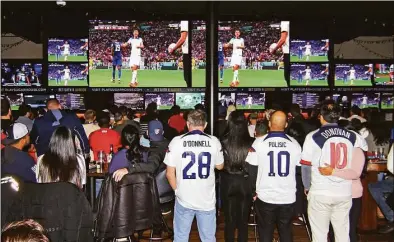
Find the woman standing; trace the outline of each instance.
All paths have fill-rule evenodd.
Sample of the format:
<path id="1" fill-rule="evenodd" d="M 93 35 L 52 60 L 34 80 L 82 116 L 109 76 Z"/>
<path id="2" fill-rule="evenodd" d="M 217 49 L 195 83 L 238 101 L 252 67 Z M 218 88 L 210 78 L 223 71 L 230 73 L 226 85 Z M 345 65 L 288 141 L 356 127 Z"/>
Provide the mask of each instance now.
<path id="1" fill-rule="evenodd" d="M 248 220 L 252 203 L 252 188 L 253 184 L 250 184 L 248 172 L 248 165 L 245 161 L 249 150 L 254 140 L 249 134 L 247 122 L 242 112 L 238 111 L 234 111 L 229 115 L 228 122 L 228 131 L 222 140 L 224 155 L 224 169 L 221 175 L 221 183 L 220 187 L 221 191 L 221 197 L 223 204 L 223 208 L 225 219 L 225 242 L 231 242 L 236 240 L 234 235 L 236 228 L 238 231 L 238 242 L 248 241 Z"/>

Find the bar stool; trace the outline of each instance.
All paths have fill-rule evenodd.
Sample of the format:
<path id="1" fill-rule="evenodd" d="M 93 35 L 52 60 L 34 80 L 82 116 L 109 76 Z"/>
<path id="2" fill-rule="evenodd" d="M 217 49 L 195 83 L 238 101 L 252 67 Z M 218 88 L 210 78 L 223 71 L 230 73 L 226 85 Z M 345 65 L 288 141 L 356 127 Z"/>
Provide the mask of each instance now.
<path id="1" fill-rule="evenodd" d="M 250 217 L 252 217 L 252 221 L 250 222 L 248 222 L 248 226 L 249 226 L 253 227 L 254 233 L 255 242 L 258 242 L 259 237 L 258 234 L 257 227 L 256 214 L 254 206 L 254 201 L 251 208 Z"/>

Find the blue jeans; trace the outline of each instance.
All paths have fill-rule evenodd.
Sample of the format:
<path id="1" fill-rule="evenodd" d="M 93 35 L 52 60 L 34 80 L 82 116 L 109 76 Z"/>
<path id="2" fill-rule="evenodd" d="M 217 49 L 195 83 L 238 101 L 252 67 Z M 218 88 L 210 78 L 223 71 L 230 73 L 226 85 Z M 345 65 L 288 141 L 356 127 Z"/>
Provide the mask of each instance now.
<path id="1" fill-rule="evenodd" d="M 383 214 L 388 221 L 393 222 L 394 222 L 394 212 L 389 206 L 386 202 L 386 201 L 384 197 L 384 193 L 389 193 L 393 192 L 394 188 L 394 181 L 392 178 L 388 178 L 388 179 L 380 181 L 376 183 L 368 184 L 369 190 L 372 196 L 377 203 Z"/>
<path id="2" fill-rule="evenodd" d="M 174 242 L 188 242 L 192 223 L 196 215 L 197 219 L 197 222 L 200 239 L 203 242 L 216 242 L 216 236 L 215 238 L 216 228 L 216 209 L 209 211 L 204 211 L 194 210 L 186 208 L 180 205 L 177 200 L 175 204 L 174 215 Z"/>

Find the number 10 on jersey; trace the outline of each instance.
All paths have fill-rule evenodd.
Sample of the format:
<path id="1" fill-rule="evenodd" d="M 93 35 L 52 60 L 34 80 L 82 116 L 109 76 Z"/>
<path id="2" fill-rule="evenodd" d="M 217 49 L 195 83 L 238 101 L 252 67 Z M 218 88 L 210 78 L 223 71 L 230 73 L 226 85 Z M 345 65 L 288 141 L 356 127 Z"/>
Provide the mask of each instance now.
<path id="1" fill-rule="evenodd" d="M 198 175 L 200 179 L 206 179 L 208 178 L 210 174 L 211 158 L 211 154 L 208 152 L 201 152 L 198 156 Z M 189 151 L 183 153 L 182 156 L 183 159 L 190 157 L 190 161 L 185 167 L 183 170 L 183 179 L 196 179 L 196 173 L 194 172 L 190 172 L 189 174 L 189 170 L 195 165 L 196 161 L 196 156 L 194 152 Z"/>

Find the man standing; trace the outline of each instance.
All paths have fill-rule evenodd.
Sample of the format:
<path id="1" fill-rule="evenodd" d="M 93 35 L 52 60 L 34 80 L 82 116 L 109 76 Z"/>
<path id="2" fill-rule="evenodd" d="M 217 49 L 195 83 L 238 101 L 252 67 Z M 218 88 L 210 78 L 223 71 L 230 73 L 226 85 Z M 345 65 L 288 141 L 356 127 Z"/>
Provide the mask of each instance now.
<path id="1" fill-rule="evenodd" d="M 85 155 L 89 154 L 89 142 L 82 124 L 78 118 L 75 114 L 67 113 L 61 110 L 61 105 L 57 99 L 54 98 L 47 101 L 47 106 L 48 112 L 44 116 L 39 118 L 34 121 L 33 127 L 31 133 L 31 138 L 32 142 L 35 146 L 37 151 L 37 156 L 41 156 L 47 151 L 50 139 L 55 129 L 61 125 L 66 127 L 70 129 L 75 137 L 78 139 L 80 147 L 79 147 Z"/>
<path id="2" fill-rule="evenodd" d="M 321 128 L 308 134 L 305 140 L 302 155 L 302 160 L 303 168 L 302 175 L 304 184 L 310 184 L 304 176 L 310 174 L 309 170 L 311 166 L 311 186 L 308 195 L 308 215 L 312 231 L 313 241 L 327 241 L 330 221 L 334 230 L 336 242 L 349 242 L 349 214 L 352 203 L 352 180 L 346 180 L 338 177 L 332 176 L 337 170 L 348 169 L 352 167 L 351 164 L 354 147 L 366 149 L 365 141 L 361 136 L 354 132 L 338 126 L 337 123 L 340 117 L 341 109 L 335 104 L 328 102 L 322 105 L 320 112 L 320 118 Z M 319 168 L 328 166 L 332 167 L 332 174 L 324 175 L 320 173 Z"/>
<path id="3" fill-rule="evenodd" d="M 285 133 L 285 129 L 287 126 L 287 117 L 285 113 L 281 111 L 277 111 L 272 114 L 269 124 L 270 132 L 266 135 L 255 140 L 246 160 L 252 167 L 258 170 L 256 179 L 255 172 L 250 172 L 252 180 L 256 180 L 256 187 L 257 198 L 255 204 L 258 222 L 258 226 L 260 237 L 260 241 L 272 241 L 275 225 L 277 225 L 281 242 L 289 242 L 293 241 L 292 230 L 292 219 L 294 212 L 296 197 L 296 181 L 295 177 L 296 171 L 296 166 L 300 165 L 301 155 L 301 148 L 297 141 Z"/>
<path id="4" fill-rule="evenodd" d="M 14 122 L 19 123 L 25 124 L 29 131 L 29 132 L 32 130 L 33 122 L 30 118 L 32 115 L 32 110 L 30 106 L 25 104 L 22 104 L 19 108 L 19 116 L 17 120 Z"/>
<path id="5" fill-rule="evenodd" d="M 203 132 L 207 125 L 205 112 L 198 110 L 192 110 L 188 116 L 187 125 L 189 132 L 184 135 L 175 137 L 170 144 L 164 162 L 167 166 L 167 177 L 171 186 L 175 191 L 176 199 L 174 215 L 174 242 L 185 242 L 189 241 L 189 234 L 194 217 L 196 216 L 200 238 L 204 242 L 211 242 L 216 241 L 215 235 L 216 231 L 216 209 L 215 186 L 215 168 L 219 170 L 223 169 L 224 161 L 222 149 L 220 142 L 216 137 L 208 135 Z"/>

